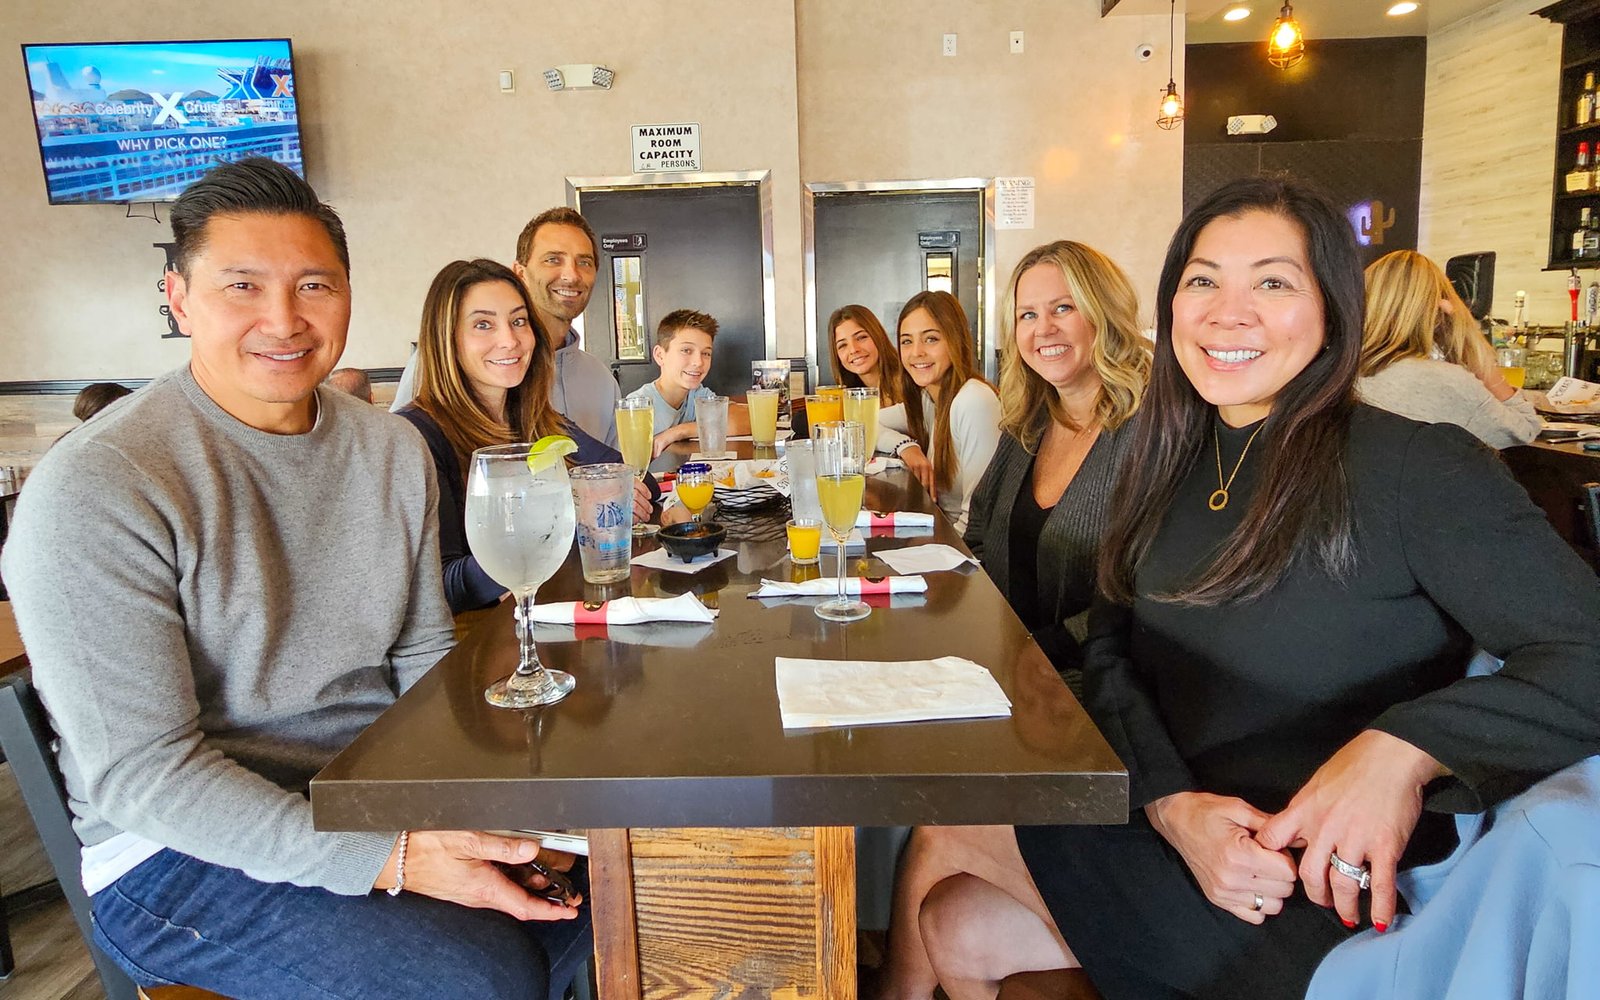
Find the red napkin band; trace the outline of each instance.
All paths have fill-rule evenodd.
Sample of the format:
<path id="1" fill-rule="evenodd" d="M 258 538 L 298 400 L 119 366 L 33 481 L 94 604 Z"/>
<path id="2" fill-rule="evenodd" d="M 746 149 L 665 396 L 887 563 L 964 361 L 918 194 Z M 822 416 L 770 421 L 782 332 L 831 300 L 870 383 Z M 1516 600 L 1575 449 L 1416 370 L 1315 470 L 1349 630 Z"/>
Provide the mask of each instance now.
<path id="1" fill-rule="evenodd" d="M 573 620 L 573 625 L 604 625 L 607 621 L 607 612 L 610 602 L 604 602 L 598 608 L 591 610 L 587 608 L 581 603 L 574 603 Z"/>
<path id="2" fill-rule="evenodd" d="M 866 578 L 860 578 L 860 595 L 886 595 L 891 593 L 891 584 L 888 578 L 877 580 L 870 580 Z"/>
<path id="3" fill-rule="evenodd" d="M 869 526 L 873 528 L 892 528 L 896 526 L 895 515 L 891 512 L 880 515 L 877 511 L 869 514 L 870 519 Z"/>

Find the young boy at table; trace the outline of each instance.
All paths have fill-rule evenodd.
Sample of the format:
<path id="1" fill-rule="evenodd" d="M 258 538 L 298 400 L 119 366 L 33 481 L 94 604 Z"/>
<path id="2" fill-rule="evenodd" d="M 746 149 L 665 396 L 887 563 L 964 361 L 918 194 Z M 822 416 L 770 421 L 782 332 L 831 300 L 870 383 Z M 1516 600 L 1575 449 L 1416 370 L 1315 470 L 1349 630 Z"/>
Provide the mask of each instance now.
<path id="1" fill-rule="evenodd" d="M 708 314 L 687 309 L 670 312 L 658 325 L 652 356 L 661 371 L 658 378 L 629 394 L 629 398 L 647 398 L 654 404 L 656 432 L 652 454 L 658 457 L 669 444 L 697 437 L 696 406 L 697 400 L 716 395 L 704 382 L 710 371 L 718 322 Z M 749 434 L 748 410 L 743 404 L 729 403 L 727 435 Z"/>
<path id="2" fill-rule="evenodd" d="M 532 861 L 533 843 L 474 831 L 329 832 L 314 827 L 308 781 L 448 651 L 454 639 L 438 570 L 437 483 L 424 442 L 406 423 L 322 383 L 344 350 L 351 311 L 348 247 L 340 218 L 290 169 L 265 158 L 218 165 L 173 203 L 174 269 L 165 276 L 169 307 L 191 346 L 191 359 L 77 430 L 46 454 L 31 479 L 0 561 L 39 693 L 59 737 L 57 756 L 73 813 L 96 944 L 142 987 L 181 983 L 236 997 L 542 996 L 561 992 L 592 950 L 588 913 L 535 896 L 496 867 Z"/>

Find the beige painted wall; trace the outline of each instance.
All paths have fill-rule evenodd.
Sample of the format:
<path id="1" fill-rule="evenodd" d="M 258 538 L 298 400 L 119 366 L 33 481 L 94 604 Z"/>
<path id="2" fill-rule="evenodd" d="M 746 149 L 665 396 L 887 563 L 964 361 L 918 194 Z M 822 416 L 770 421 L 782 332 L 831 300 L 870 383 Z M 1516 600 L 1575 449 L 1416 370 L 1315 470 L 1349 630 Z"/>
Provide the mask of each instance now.
<path id="1" fill-rule="evenodd" d="M 852 0 L 804 0 L 798 5 L 801 172 L 806 182 L 1032 175 L 1037 187 L 1034 230 L 1000 230 L 989 265 L 998 265 L 997 298 L 1014 262 L 1038 243 L 1061 238 L 1078 239 L 1106 252 L 1130 273 L 1148 317 L 1162 255 L 1181 214 L 1182 131 L 1162 131 L 1153 124 L 1160 95 L 1167 82 L 1167 17 L 1100 17 L 1092 0 L 1007 0 L 977 4 L 959 0 L 887 0 L 869 5 Z M 939 54 L 943 32 L 958 34 L 957 57 Z M 1025 32 L 1025 53 L 1009 54 L 1008 35 L 1013 29 Z M 1157 45 L 1156 57 L 1140 63 L 1133 51 L 1141 41 Z M 1177 36 L 1178 78 L 1182 81 L 1182 32 Z"/>
<path id="2" fill-rule="evenodd" d="M 0 5 L 0 53 L 26 42 L 172 37 L 174 23 L 189 37 L 291 36 L 295 42 L 309 175 L 346 221 L 352 244 L 356 304 L 345 363 L 377 368 L 403 363 L 427 281 L 445 260 L 474 253 L 508 259 L 521 224 L 536 211 L 565 201 L 564 177 L 623 175 L 629 170 L 628 125 L 645 122 L 700 121 L 706 171 L 772 170 L 779 353 L 804 353 L 801 179 L 814 181 L 1030 174 L 1038 180 L 1037 229 L 1000 233 L 997 264 L 1004 270 L 1037 241 L 1069 235 L 1101 247 L 1126 266 L 1147 298 L 1181 205 L 1181 135 L 1153 127 L 1154 104 L 1166 78 L 1164 17 L 1098 18 L 1093 0 L 889 0 L 867 5 L 848 0 L 640 0 L 583 9 L 492 0 L 471 5 L 353 0 L 341 5 L 289 0 L 274 6 L 200 5 L 162 0 L 61 0 Z M 188 355 L 184 341 L 163 341 L 156 282 L 162 258 L 149 244 L 168 238 L 168 229 L 111 207 L 49 207 L 33 143 L 30 112 L 15 79 L 0 95 L 0 200 L 5 258 L 26 263 L 0 269 L 0 380 L 145 377 L 181 363 Z M 619 71 L 613 91 L 551 94 L 538 77 L 548 65 L 601 61 Z M 501 96 L 495 75 L 506 67 L 518 72 L 518 93 Z M 944 31 L 958 32 L 958 57 L 937 55 Z M 1131 51 L 1144 40 L 1159 44 L 1156 58 L 1140 64 Z M 1006 53 L 1011 29 L 1027 31 L 1026 53 Z"/>
<path id="3" fill-rule="evenodd" d="M 1570 316 L 1565 273 L 1541 271 L 1548 259 L 1549 221 L 1559 76 L 1561 28 L 1530 13 L 1546 5 L 1545 0 L 1507 0 L 1429 36 L 1420 211 L 1419 250 L 1441 263 L 1453 255 L 1482 250 L 1497 251 L 1494 315 L 1510 318 L 1516 290 L 1528 291 L 1530 319 L 1540 324 L 1559 324 Z M 1585 283 L 1597 276 L 1587 271 Z"/>
<path id="4" fill-rule="evenodd" d="M 625 175 L 630 169 L 629 126 L 636 123 L 699 121 L 707 171 L 771 169 L 774 183 L 776 303 L 782 331 L 799 345 L 802 319 L 794 13 L 791 1 L 639 0 L 593 7 L 486 0 L 478 3 L 284 0 L 275 5 L 178 3 L 171 0 L 58 0 L 0 4 L 0 53 L 16 53 L 18 43 L 110 38 L 290 36 L 295 41 L 308 173 L 322 197 L 341 211 L 351 238 L 355 309 L 345 363 L 370 367 L 401 365 L 414 336 L 423 292 L 436 269 L 454 256 L 485 255 L 509 261 L 522 224 L 540 209 L 565 202 L 565 176 Z M 0 281 L 0 380 L 151 376 L 186 360 L 185 341 L 162 341 L 157 280 L 163 256 L 149 244 L 169 238 L 167 226 L 125 218 L 122 207 L 49 207 L 21 81 L 13 65 L 0 80 L 0 217 L 6 220 Z M 539 74 L 553 64 L 600 61 L 619 72 L 613 91 L 550 93 Z M 517 93 L 499 93 L 498 70 L 517 72 Z"/>

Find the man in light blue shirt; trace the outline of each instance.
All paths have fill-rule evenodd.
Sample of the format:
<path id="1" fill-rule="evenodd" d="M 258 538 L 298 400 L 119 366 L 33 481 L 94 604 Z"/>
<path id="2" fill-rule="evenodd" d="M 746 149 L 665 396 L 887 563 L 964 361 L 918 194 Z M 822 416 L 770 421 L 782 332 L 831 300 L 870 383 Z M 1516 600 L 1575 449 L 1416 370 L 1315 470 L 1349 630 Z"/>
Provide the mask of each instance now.
<path id="1" fill-rule="evenodd" d="M 550 398 L 556 409 L 591 436 L 616 449 L 618 445 L 614 408 L 621 397 L 620 388 L 606 363 L 582 350 L 571 324 L 585 309 L 595 284 L 598 262 L 598 241 L 586 220 L 574 208 L 556 207 L 539 214 L 524 227 L 517 241 L 515 270 L 529 290 L 540 325 L 555 352 L 556 369 Z"/>
<path id="2" fill-rule="evenodd" d="M 716 394 L 702 383 L 710 371 L 714 339 L 718 329 L 717 321 L 706 313 L 681 308 L 670 313 L 659 323 L 652 355 L 660 370 L 658 378 L 634 391 L 628 398 L 648 398 L 653 402 L 655 434 L 653 452 L 657 456 L 670 444 L 698 436 L 696 401 Z M 748 412 L 743 405 L 735 404 L 729 406 L 727 434 L 734 435 L 749 434 Z"/>

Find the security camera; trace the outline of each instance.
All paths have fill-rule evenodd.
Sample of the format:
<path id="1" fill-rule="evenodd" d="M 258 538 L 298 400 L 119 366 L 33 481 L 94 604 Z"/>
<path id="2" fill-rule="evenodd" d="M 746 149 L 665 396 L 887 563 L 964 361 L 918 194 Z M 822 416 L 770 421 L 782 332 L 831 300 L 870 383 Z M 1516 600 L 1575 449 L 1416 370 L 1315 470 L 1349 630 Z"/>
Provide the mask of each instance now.
<path id="1" fill-rule="evenodd" d="M 1137 59 L 1142 62 L 1148 61 L 1154 56 L 1155 48 L 1151 43 L 1141 43 L 1135 47 L 1134 53 Z"/>

